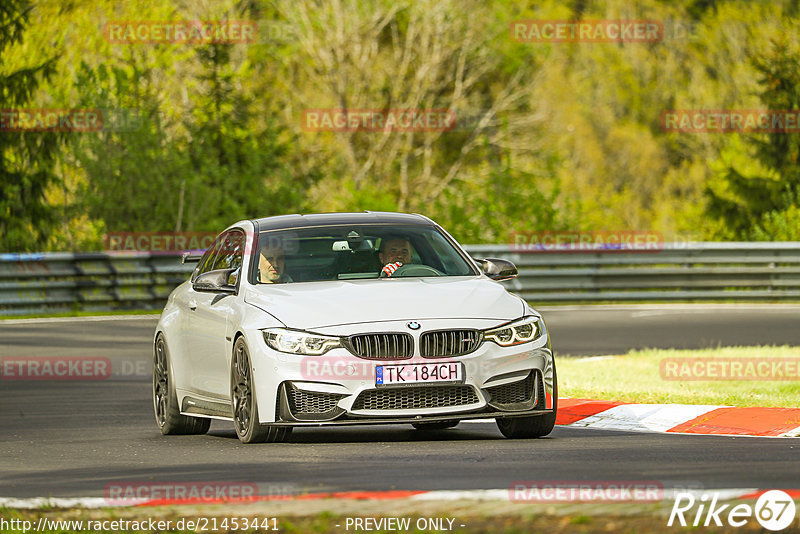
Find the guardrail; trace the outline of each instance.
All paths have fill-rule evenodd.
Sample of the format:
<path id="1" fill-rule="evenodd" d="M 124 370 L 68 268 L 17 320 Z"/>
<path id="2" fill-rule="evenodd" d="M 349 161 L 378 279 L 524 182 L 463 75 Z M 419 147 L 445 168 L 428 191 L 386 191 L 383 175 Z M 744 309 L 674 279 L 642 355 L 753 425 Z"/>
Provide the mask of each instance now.
<path id="1" fill-rule="evenodd" d="M 514 251 L 509 245 L 473 245 L 464 247 L 475 257 L 498 257 L 512 260 L 519 268 L 519 276 L 503 284 L 532 303 L 655 301 L 755 301 L 800 300 L 800 242 L 729 243 L 668 243 L 659 251 L 641 251 L 602 249 L 589 252 Z M 195 264 L 181 264 L 179 256 L 143 253 L 39 253 L 35 254 L 0 254 L 0 315 L 47 313 L 76 310 L 95 311 L 135 309 L 160 309 L 175 286 L 186 280 Z"/>
<path id="2" fill-rule="evenodd" d="M 196 264 L 181 264 L 180 256 L 172 255 L 141 253 L 114 254 L 98 253 L 33 253 L 29 254 L 0 254 L 0 315 L 12 315 L 61 312 L 74 310 L 99 311 L 134 309 L 157 309 L 162 308 L 170 292 L 187 278 Z"/>
<path id="3" fill-rule="evenodd" d="M 474 257 L 488 256 L 494 253 L 515 263 L 520 271 L 518 277 L 506 283 L 509 288 L 530 302 L 621 301 L 755 301 L 800 300 L 800 242 L 700 242 L 696 243 L 666 243 L 660 251 L 637 251 L 601 250 L 590 252 L 529 252 L 525 253 L 501 252 L 501 247 L 482 245 L 468 247 Z"/>

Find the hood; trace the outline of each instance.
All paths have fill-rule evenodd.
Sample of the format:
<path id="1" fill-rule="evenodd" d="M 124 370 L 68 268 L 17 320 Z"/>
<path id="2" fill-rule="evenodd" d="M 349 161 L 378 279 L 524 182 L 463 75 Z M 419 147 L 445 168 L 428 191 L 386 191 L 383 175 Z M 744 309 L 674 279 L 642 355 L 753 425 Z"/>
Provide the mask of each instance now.
<path id="1" fill-rule="evenodd" d="M 387 321 L 433 319 L 488 319 L 508 321 L 521 317 L 525 310 L 521 300 L 509 293 L 498 283 L 482 277 L 444 277 L 440 278 L 413 278 L 328 281 L 274 285 L 266 284 L 248 288 L 244 301 L 271 314 L 288 327 L 307 330 L 348 324 Z"/>

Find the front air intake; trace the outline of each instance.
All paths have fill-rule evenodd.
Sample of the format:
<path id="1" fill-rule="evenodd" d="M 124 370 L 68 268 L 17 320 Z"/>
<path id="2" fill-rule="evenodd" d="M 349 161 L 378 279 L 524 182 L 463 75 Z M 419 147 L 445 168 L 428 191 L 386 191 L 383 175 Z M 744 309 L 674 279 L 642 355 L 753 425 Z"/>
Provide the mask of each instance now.
<path id="1" fill-rule="evenodd" d="M 303 390 L 288 382 L 283 384 L 281 390 L 280 401 L 277 406 L 277 419 L 305 421 L 325 421 L 333 419 L 344 413 L 344 410 L 338 407 L 338 402 L 347 395 Z"/>
<path id="2" fill-rule="evenodd" d="M 494 407 L 505 411 L 525 410 L 532 409 L 536 403 L 539 396 L 536 391 L 541 388 L 541 382 L 538 371 L 532 370 L 525 378 L 511 383 L 490 387 L 483 390 L 489 395 L 489 404 Z"/>
<path id="3" fill-rule="evenodd" d="M 474 388 L 466 385 L 455 385 L 453 386 L 439 386 L 409 387 L 369 390 L 363 392 L 356 398 L 352 410 L 395 410 L 420 409 L 461 406 L 479 403 L 480 401 Z"/>

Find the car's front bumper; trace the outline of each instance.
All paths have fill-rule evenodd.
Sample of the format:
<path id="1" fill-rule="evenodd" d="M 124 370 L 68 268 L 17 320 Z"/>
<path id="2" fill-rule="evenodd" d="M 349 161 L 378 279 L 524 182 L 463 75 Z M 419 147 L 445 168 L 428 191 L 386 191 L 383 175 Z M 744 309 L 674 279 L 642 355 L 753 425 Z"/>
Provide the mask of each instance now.
<path id="1" fill-rule="evenodd" d="M 304 426 L 433 422 L 437 421 L 502 417 L 532 416 L 552 413 L 554 406 L 554 363 L 547 333 L 532 342 L 512 347 L 501 347 L 487 340 L 475 351 L 464 356 L 445 358 L 423 358 L 417 354 L 409 360 L 366 360 L 355 356 L 344 349 L 336 349 L 321 357 L 301 356 L 277 352 L 266 346 L 258 331 L 248 338 L 253 362 L 254 379 L 260 423 L 265 424 Z M 464 367 L 464 381 L 460 384 L 420 384 L 396 387 L 377 387 L 375 383 L 375 366 L 386 365 L 445 362 L 461 362 Z M 438 328 L 456 325 L 452 319 L 434 325 Z M 527 387 L 531 394 L 526 398 L 524 381 L 531 382 Z M 399 328 L 404 325 L 384 325 L 382 329 Z M 499 397 L 508 402 L 497 402 Z"/>

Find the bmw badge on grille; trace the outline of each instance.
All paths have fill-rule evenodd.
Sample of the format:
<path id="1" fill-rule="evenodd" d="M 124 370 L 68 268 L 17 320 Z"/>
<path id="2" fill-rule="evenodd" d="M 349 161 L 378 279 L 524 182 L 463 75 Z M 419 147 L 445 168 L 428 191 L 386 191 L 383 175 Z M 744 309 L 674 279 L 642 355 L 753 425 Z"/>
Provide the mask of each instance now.
<path id="1" fill-rule="evenodd" d="M 413 321 L 407 323 L 407 327 L 412 330 L 417 330 L 421 328 L 421 327 L 420 323 Z"/>

